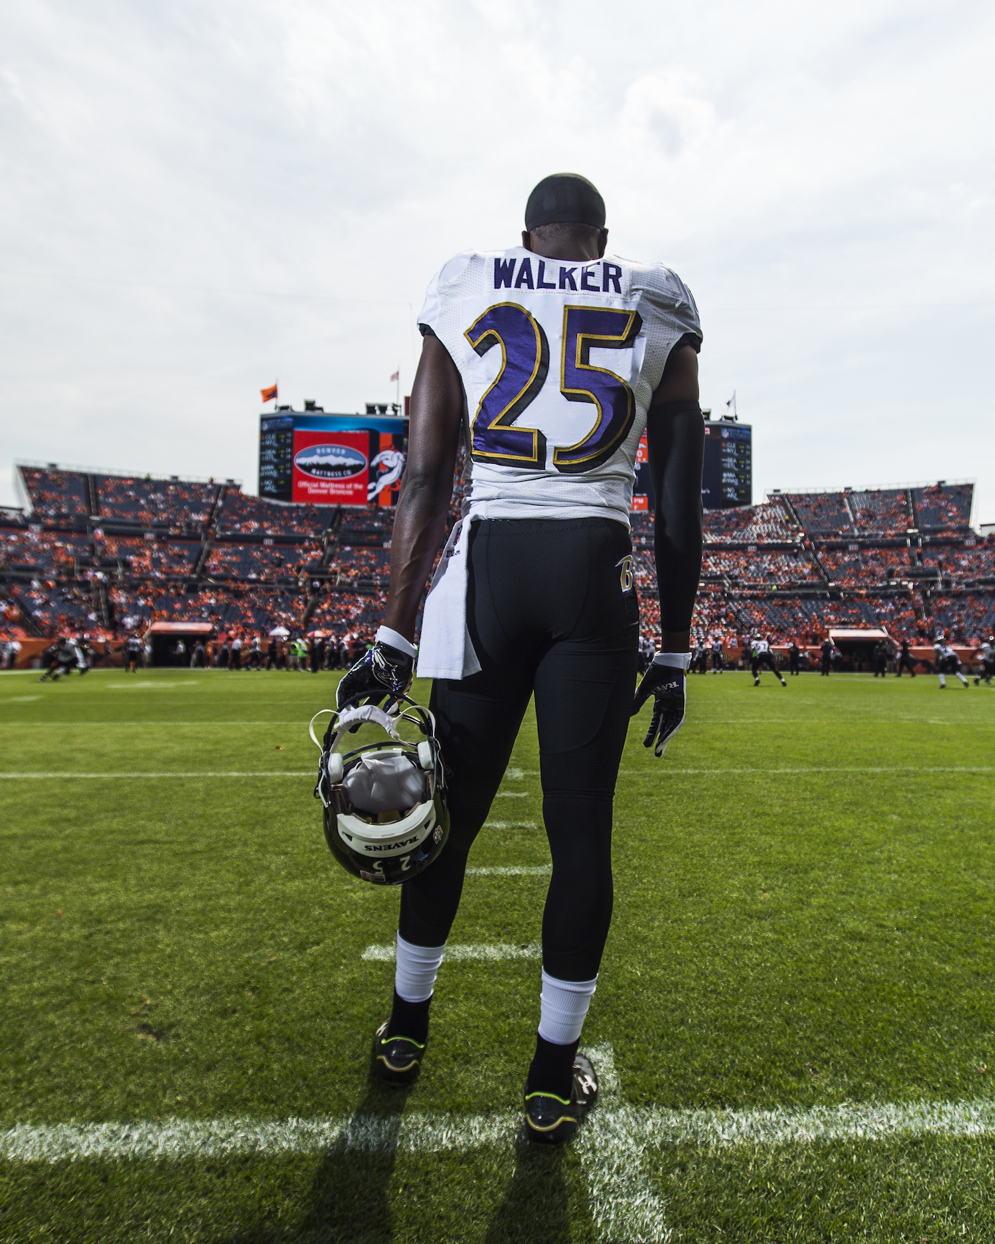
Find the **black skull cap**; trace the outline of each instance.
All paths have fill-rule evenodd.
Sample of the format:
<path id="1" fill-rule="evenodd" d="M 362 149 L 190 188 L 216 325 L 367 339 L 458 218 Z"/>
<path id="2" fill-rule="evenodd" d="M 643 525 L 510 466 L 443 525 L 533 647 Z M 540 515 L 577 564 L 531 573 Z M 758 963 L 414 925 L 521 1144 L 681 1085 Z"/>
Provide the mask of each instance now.
<path id="1" fill-rule="evenodd" d="M 600 229 L 604 228 L 606 214 L 604 200 L 594 184 L 583 176 L 573 173 L 558 173 L 546 177 L 535 186 L 528 199 L 525 212 L 525 224 L 528 231 L 550 224 L 563 223 L 580 223 Z"/>

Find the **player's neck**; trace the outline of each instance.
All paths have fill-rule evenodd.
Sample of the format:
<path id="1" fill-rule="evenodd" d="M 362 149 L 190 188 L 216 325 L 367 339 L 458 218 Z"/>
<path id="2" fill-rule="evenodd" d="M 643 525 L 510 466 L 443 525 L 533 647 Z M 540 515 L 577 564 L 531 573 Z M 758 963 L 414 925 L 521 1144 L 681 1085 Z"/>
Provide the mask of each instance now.
<path id="1" fill-rule="evenodd" d="M 602 257 L 604 248 L 600 246 L 598 237 L 587 239 L 572 237 L 566 237 L 544 241 L 530 239 L 529 235 L 525 232 L 522 244 L 525 249 L 542 258 L 572 262 L 596 262 Z"/>

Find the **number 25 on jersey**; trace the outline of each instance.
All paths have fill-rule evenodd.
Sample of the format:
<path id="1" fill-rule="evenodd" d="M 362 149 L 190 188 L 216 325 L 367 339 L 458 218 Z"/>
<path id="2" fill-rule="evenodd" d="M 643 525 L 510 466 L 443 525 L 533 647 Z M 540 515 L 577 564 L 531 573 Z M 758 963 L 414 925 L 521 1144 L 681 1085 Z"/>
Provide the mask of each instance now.
<path id="1" fill-rule="evenodd" d="M 482 398 L 470 427 L 473 459 L 508 466 L 545 469 L 547 440 L 539 430 L 516 424 L 546 382 L 549 366 L 549 343 L 542 325 L 522 306 L 507 301 L 488 308 L 464 333 L 472 348 L 481 357 L 499 345 L 503 361 L 495 379 Z M 562 473 L 578 473 L 594 469 L 608 460 L 625 440 L 635 416 L 635 400 L 630 386 L 611 370 L 590 363 L 590 349 L 631 349 L 643 325 L 637 311 L 585 306 L 566 306 L 563 310 L 563 324 L 559 390 L 568 401 L 591 403 L 596 407 L 596 420 L 584 437 L 573 445 L 555 447 L 552 465 Z"/>

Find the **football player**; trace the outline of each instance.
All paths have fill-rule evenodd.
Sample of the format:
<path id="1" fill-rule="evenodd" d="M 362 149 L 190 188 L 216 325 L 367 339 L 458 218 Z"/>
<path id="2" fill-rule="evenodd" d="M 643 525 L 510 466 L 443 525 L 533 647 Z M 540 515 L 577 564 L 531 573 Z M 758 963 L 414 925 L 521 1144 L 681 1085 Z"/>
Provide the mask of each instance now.
<path id="1" fill-rule="evenodd" d="M 987 686 L 991 686 L 992 678 L 995 673 L 995 636 L 991 636 L 982 643 L 977 654 L 977 659 L 981 661 L 982 672 L 975 679 L 975 686 L 979 685 L 983 678 Z"/>
<path id="2" fill-rule="evenodd" d="M 912 678 L 916 677 L 914 666 L 914 661 L 911 654 L 911 643 L 907 638 L 903 638 L 901 642 L 901 646 L 896 668 L 896 676 L 901 677 L 903 669 L 907 669 Z"/>
<path id="3" fill-rule="evenodd" d="M 970 686 L 969 682 L 961 670 L 961 663 L 952 646 L 942 638 L 938 638 L 934 645 L 936 656 L 935 668 L 939 676 L 939 689 L 946 689 L 946 680 L 945 675 L 950 674 L 955 675 L 966 689 Z"/>
<path id="4" fill-rule="evenodd" d="M 702 338 L 693 296 L 672 270 L 608 255 L 603 197 L 585 177 L 561 173 L 540 181 L 528 199 L 522 245 L 497 253 L 465 252 L 446 263 L 431 283 L 419 320 L 424 345 L 411 396 L 407 468 L 393 527 L 388 604 L 374 645 L 338 684 L 338 704 L 388 701 L 412 679 L 416 622 L 422 591 L 445 534 L 458 446 L 466 444 L 463 513 L 443 552 L 424 610 L 417 673 L 435 679 L 430 703 L 449 776 L 450 837 L 436 862 L 402 887 L 391 1015 L 375 1046 L 379 1074 L 396 1082 L 413 1078 L 424 1055 L 434 986 L 462 890 L 469 852 L 501 782 L 524 714 L 534 692 L 539 739 L 544 822 L 554 866 L 543 915 L 540 1020 L 524 1092 L 528 1136 L 555 1144 L 570 1139 L 597 1092 L 597 1074 L 577 1048 L 595 986 L 612 915 L 612 801 L 628 720 L 652 696 L 653 710 L 645 743 L 659 757 L 683 721 L 692 611 L 701 566 L 703 421 L 698 402 L 697 355 Z M 636 451 L 645 428 L 657 500 L 655 536 L 663 643 L 635 692 L 639 614 L 629 521 Z"/>
<path id="5" fill-rule="evenodd" d="M 135 635 L 129 635 L 125 642 L 124 651 L 125 668 L 126 672 L 137 672 L 137 668 L 142 656 L 142 642 L 139 636 Z"/>
<path id="6" fill-rule="evenodd" d="M 770 645 L 769 638 L 759 637 L 752 640 L 751 651 L 751 670 L 754 680 L 754 686 L 760 686 L 760 671 L 764 668 L 769 669 L 781 683 L 782 687 L 786 687 L 787 683 L 778 671 Z"/>
<path id="7" fill-rule="evenodd" d="M 721 637 L 715 635 L 711 642 L 711 655 L 712 673 L 722 673 L 724 669 L 723 650 Z"/>

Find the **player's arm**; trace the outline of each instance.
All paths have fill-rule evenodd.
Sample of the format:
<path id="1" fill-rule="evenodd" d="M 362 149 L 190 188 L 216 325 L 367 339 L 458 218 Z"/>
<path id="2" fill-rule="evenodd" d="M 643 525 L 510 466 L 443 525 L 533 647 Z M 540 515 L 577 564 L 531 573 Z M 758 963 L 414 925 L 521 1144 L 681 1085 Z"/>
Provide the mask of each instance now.
<path id="1" fill-rule="evenodd" d="M 686 345 L 670 354 L 662 380 L 651 400 L 647 426 L 650 472 L 656 494 L 655 549 L 660 604 L 662 652 L 684 652 L 689 650 L 691 619 L 701 572 L 703 538 L 701 487 L 704 438 L 703 421 L 699 405 L 698 358 L 693 346 Z"/>
<path id="2" fill-rule="evenodd" d="M 412 677 L 416 618 L 425 584 L 444 538 L 463 413 L 463 392 L 461 378 L 444 345 L 434 336 L 425 336 L 413 387 L 409 411 L 408 455 L 392 531 L 390 583 L 383 627 L 375 645 L 342 679 L 337 690 L 337 702 L 340 707 L 351 701 L 375 702 L 407 688 Z M 384 638 L 382 630 L 393 632 Z"/>
<path id="3" fill-rule="evenodd" d="M 654 710 L 644 746 L 653 746 L 658 757 L 684 721 L 686 656 L 689 652 L 691 619 L 701 571 L 703 535 L 701 489 L 704 431 L 699 399 L 697 352 L 688 344 L 672 352 L 650 404 L 647 426 L 650 471 L 656 495 L 655 548 L 661 619 L 661 650 L 637 688 L 632 712 L 637 713 L 652 692 L 654 699 Z"/>
<path id="4" fill-rule="evenodd" d="M 413 643 L 418 609 L 428 576 L 445 537 L 447 515 L 453 492 L 453 478 L 462 425 L 463 393 L 461 378 L 447 350 L 434 335 L 423 339 L 423 348 L 411 395 L 407 461 L 392 534 L 390 582 L 384 624 Z"/>

